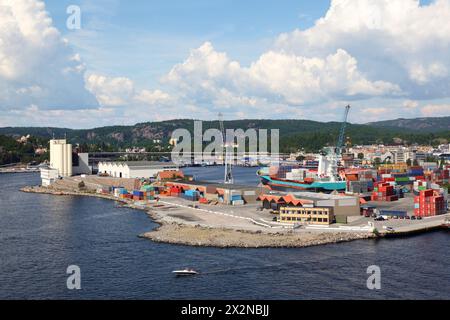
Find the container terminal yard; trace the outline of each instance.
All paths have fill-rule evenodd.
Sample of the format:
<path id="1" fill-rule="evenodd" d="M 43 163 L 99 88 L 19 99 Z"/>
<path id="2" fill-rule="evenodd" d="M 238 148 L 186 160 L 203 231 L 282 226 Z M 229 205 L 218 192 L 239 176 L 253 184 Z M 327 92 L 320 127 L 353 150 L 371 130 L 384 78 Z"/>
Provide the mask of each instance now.
<path id="1" fill-rule="evenodd" d="M 298 247 L 368 238 L 404 235 L 448 227 L 448 191 L 442 186 L 449 182 L 450 165 L 432 169 L 402 164 L 381 165 L 377 168 L 339 168 L 338 173 L 345 185 L 345 189 L 336 188 L 327 192 L 323 190 L 288 188 L 281 191 L 264 182 L 267 172 L 271 178 L 290 182 L 294 181 L 303 185 L 312 184 L 321 164 L 316 168 L 304 165 L 309 160 L 300 161 L 295 165 L 262 168 L 258 170 L 262 182 L 258 185 L 243 185 L 195 180 L 172 163 L 150 161 L 106 163 L 99 164 L 99 173 L 95 175 L 89 172 L 67 175 L 69 156 L 55 152 L 49 168 L 41 168 L 42 185 L 26 187 L 22 191 L 69 195 L 95 196 L 117 201 L 118 205 L 144 210 L 161 226 L 157 230 L 141 235 L 156 241 L 194 245 L 228 247 Z M 71 147 L 61 147 L 61 152 L 68 153 Z M 59 139 L 60 144 L 67 143 Z"/>
<path id="2" fill-rule="evenodd" d="M 224 179 L 222 183 L 197 180 L 187 174 L 175 163 L 164 161 L 102 161 L 98 163 L 98 173 L 94 176 L 89 161 L 89 155 L 84 153 L 74 154 L 71 145 L 64 139 L 50 140 L 50 164 L 40 168 L 42 182 L 40 187 L 26 187 L 22 191 L 58 194 L 97 196 L 114 200 L 122 205 L 145 210 L 155 221 L 160 223 L 160 228 L 143 236 L 159 241 L 197 245 L 234 246 L 254 247 L 265 246 L 302 246 L 384 236 L 403 235 L 440 228 L 448 228 L 448 190 L 450 166 L 443 158 L 440 163 L 421 158 L 421 151 L 405 155 L 406 150 L 394 150 L 382 147 L 384 154 L 369 148 L 376 160 L 384 156 L 384 161 L 354 161 L 367 159 L 363 148 L 358 148 L 356 156 L 348 146 L 344 146 L 345 129 L 350 106 L 346 106 L 340 133 L 335 147 L 328 147 L 320 154 L 303 156 L 263 167 L 254 170 L 260 177 L 259 185 L 237 185 L 233 178 L 234 151 L 225 144 Z"/>

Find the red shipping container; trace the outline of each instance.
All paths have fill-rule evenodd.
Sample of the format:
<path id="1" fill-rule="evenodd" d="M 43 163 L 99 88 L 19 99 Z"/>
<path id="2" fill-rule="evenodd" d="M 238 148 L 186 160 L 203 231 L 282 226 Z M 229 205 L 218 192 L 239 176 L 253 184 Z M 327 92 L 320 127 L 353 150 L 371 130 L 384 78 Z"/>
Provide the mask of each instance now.
<path id="1" fill-rule="evenodd" d="M 424 197 L 429 197 L 433 196 L 434 193 L 432 189 L 428 189 L 426 190 L 422 190 L 420 191 L 420 195 Z"/>

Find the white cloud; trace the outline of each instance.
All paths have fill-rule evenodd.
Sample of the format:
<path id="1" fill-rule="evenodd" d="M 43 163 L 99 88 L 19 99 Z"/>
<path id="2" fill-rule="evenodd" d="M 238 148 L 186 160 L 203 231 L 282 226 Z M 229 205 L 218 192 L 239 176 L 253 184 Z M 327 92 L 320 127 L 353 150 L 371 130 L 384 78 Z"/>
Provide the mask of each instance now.
<path id="1" fill-rule="evenodd" d="M 407 100 L 403 102 L 403 107 L 409 109 L 414 109 L 418 107 L 419 105 L 418 101 L 408 100 Z"/>
<path id="2" fill-rule="evenodd" d="M 173 99 L 169 94 L 158 89 L 153 91 L 146 90 L 144 89 L 134 97 L 135 100 L 146 105 L 152 105 L 165 104 L 173 102 Z"/>
<path id="3" fill-rule="evenodd" d="M 114 108 L 105 108 L 101 107 L 96 109 L 54 109 L 50 110 L 46 109 L 42 109 L 36 105 L 32 105 L 21 109 L 16 109 L 3 112 L 0 123 L 2 126 L 10 125 L 13 121 L 16 126 L 52 126 L 72 128 L 90 128 L 100 126 L 112 125 L 110 123 L 123 124 L 123 120 Z"/>
<path id="4" fill-rule="evenodd" d="M 333 0 L 330 8 L 324 17 L 316 21 L 314 26 L 306 30 L 297 30 L 279 36 L 276 46 L 279 50 L 310 57 L 324 57 L 340 49 L 344 49 L 357 60 L 361 69 L 371 79 L 376 79 L 398 84 L 403 91 L 408 92 L 411 98 L 418 99 L 427 99 L 444 98 L 450 96 L 450 61 L 449 57 L 450 35 L 450 0 L 437 0 L 426 6 L 421 6 L 418 0 Z"/>
<path id="5" fill-rule="evenodd" d="M 362 108 L 362 112 L 366 114 L 374 115 L 378 116 L 379 115 L 385 114 L 389 112 L 389 109 L 387 108 L 364 108 L 363 110 Z"/>
<path id="6" fill-rule="evenodd" d="M 450 104 L 430 104 L 425 106 L 421 109 L 422 116 L 423 115 L 429 117 L 450 116 Z"/>
<path id="7" fill-rule="evenodd" d="M 289 105 L 298 105 L 316 102 L 321 102 L 344 97 L 350 99 L 365 97 L 398 95 L 402 92 L 398 86 L 384 81 L 369 81 L 358 69 L 357 61 L 344 50 L 338 50 L 324 58 L 307 58 L 281 52 L 270 51 L 264 54 L 248 68 L 240 66 L 239 62 L 231 60 L 225 53 L 215 51 L 211 43 L 207 42 L 199 48 L 191 51 L 190 55 L 184 62 L 174 66 L 167 76 L 163 79 L 163 83 L 175 88 L 184 98 L 199 104 L 211 104 L 217 107 L 224 107 L 227 103 L 229 107 L 259 108 L 265 104 L 270 108 L 271 104 L 278 103 Z"/>
<path id="8" fill-rule="evenodd" d="M 93 96 L 84 89 L 84 81 L 83 76 L 84 66 L 79 57 L 75 55 L 53 24 L 51 19 L 45 9 L 44 3 L 40 1 L 28 0 L 0 0 L 0 108 L 23 108 L 32 104 L 41 105 L 48 109 L 55 108 L 83 108 L 96 107 L 97 103 Z"/>
<path id="9" fill-rule="evenodd" d="M 93 93 L 102 107 L 122 107 L 145 106 L 152 106 L 165 105 L 176 102 L 169 94 L 158 89 L 153 91 L 145 89 L 140 91 L 136 91 L 135 84 L 131 79 L 124 77 L 109 77 L 102 75 L 94 74 L 86 75 L 86 89 Z"/>
<path id="10" fill-rule="evenodd" d="M 401 90 L 398 86 L 384 81 L 370 81 L 359 71 L 356 59 L 350 56 L 345 50 L 340 49 L 334 53 L 327 56 L 323 59 L 319 58 L 311 58 L 271 51 L 262 55 L 258 61 L 252 65 L 248 71 L 251 79 L 263 85 L 265 91 L 281 96 L 287 104 L 301 104 L 324 101 L 344 97 L 351 99 L 364 96 L 386 96 L 400 94 Z"/>
<path id="11" fill-rule="evenodd" d="M 9 109 L 1 123 L 8 117 L 11 123 L 18 123 L 18 115 L 34 124 L 47 123 L 59 115 L 76 118 L 75 124 L 81 118 L 74 115 L 81 110 L 92 107 L 88 114 L 90 123 L 108 121 L 114 123 L 177 118 L 215 118 L 220 110 L 229 117 L 266 118 L 301 117 L 323 120 L 324 115 L 330 120 L 340 119 L 343 105 L 354 103 L 352 115 L 361 122 L 397 116 L 448 115 L 449 111 L 446 98 L 450 98 L 450 0 L 435 0 L 431 5 L 421 6 L 417 0 L 333 0 L 327 13 L 306 30 L 297 30 L 278 36 L 271 49 L 264 52 L 250 64 L 243 66 L 239 61 L 231 59 L 226 53 L 215 50 L 211 42 L 206 42 L 197 49 L 193 49 L 183 62 L 177 64 L 163 77 L 159 88 L 142 88 L 127 75 L 119 77 L 85 71 L 96 66 L 86 66 L 78 53 L 74 52 L 67 41 L 63 39 L 46 12 L 43 2 L 35 0 L 0 0 L 0 110 Z M 45 112 L 53 108 L 46 121 Z M 95 32 L 95 27 L 82 32 Z"/>
<path id="12" fill-rule="evenodd" d="M 112 78 L 101 75 L 91 74 L 86 77 L 86 89 L 95 95 L 101 106 L 107 106 L 111 107 L 123 106 L 127 105 L 134 94 L 134 83 L 130 79 L 123 77 L 118 77 Z"/>

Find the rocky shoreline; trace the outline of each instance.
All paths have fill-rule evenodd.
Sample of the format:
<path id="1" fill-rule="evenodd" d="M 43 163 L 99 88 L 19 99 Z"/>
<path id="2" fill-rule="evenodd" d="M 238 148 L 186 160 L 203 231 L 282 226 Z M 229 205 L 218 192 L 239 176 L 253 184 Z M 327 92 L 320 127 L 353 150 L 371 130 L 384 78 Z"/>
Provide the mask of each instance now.
<path id="1" fill-rule="evenodd" d="M 20 190 L 24 192 L 58 195 L 88 196 L 117 201 L 121 202 L 127 207 L 146 211 L 150 218 L 160 226 L 151 231 L 138 236 L 155 242 L 193 246 L 227 248 L 298 248 L 336 243 L 347 242 L 355 240 L 377 238 L 378 236 L 374 234 L 366 232 L 357 233 L 353 232 L 315 232 L 302 230 L 301 232 L 295 231 L 272 232 L 240 230 L 225 228 L 217 228 L 171 222 L 164 221 L 155 208 L 135 205 L 130 202 L 118 199 L 110 195 L 105 195 L 94 193 L 78 191 L 59 190 L 39 186 L 35 187 L 25 187 Z"/>
<path id="2" fill-rule="evenodd" d="M 143 234 L 141 237 L 157 242 L 183 245 L 205 247 L 234 248 L 298 248 L 336 243 L 353 241 L 354 240 L 376 238 L 375 234 L 365 233 L 343 233 L 293 232 L 275 233 L 255 232 L 240 230 L 210 228 L 199 226 L 190 226 L 173 223 L 171 224 L 163 223 L 156 229 L 150 232 Z"/>

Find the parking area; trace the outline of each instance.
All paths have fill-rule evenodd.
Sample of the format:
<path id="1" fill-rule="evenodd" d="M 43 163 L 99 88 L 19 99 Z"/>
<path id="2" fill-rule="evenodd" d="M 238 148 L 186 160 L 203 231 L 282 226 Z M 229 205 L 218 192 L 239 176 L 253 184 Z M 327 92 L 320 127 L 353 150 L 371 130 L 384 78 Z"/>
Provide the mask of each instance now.
<path id="1" fill-rule="evenodd" d="M 368 204 L 371 205 L 376 206 L 378 210 L 389 210 L 402 211 L 406 211 L 409 216 L 413 216 L 414 214 L 414 196 L 411 194 L 405 194 L 405 198 L 401 198 L 397 201 L 390 202 L 382 201 L 369 201 Z"/>

